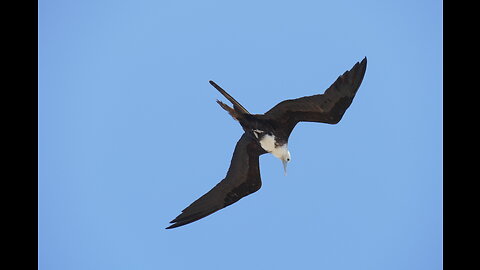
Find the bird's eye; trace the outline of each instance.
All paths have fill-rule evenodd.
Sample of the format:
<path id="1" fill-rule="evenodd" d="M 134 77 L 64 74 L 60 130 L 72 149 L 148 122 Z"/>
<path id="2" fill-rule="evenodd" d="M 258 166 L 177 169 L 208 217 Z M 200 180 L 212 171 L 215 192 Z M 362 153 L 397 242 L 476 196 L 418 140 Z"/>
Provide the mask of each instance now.
<path id="1" fill-rule="evenodd" d="M 290 158 L 287 158 L 287 161 L 290 161 Z"/>

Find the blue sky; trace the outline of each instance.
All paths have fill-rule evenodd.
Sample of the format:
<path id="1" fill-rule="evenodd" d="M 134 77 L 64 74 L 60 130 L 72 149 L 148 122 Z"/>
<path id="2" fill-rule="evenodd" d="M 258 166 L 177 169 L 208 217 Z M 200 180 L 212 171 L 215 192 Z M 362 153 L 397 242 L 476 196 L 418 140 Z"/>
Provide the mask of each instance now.
<path id="1" fill-rule="evenodd" d="M 76 1 L 52 1 L 40 0 L 38 15 L 38 125 L 38 241 L 39 269 L 369 269 L 442 269 L 442 111 L 442 51 L 442 1 Z M 216 184 L 225 176 L 235 144 L 243 130 L 215 103 L 215 99 L 224 100 L 207 81 L 214 80 L 253 113 L 263 113 L 282 100 L 321 93 L 341 74 L 365 56 L 369 57 L 367 72 L 355 100 L 339 124 L 300 123 L 289 139 L 289 148 L 292 155 L 288 175 L 284 177 L 281 161 L 268 154 L 260 158 L 263 187 L 258 192 L 198 222 L 172 230 L 163 229 L 181 210 Z"/>

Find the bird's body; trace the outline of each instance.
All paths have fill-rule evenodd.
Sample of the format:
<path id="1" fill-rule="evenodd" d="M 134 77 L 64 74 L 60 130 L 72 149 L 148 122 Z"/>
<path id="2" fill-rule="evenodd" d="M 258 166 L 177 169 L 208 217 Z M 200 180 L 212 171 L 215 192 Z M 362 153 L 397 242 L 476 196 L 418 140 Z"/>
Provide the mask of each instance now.
<path id="1" fill-rule="evenodd" d="M 351 70 L 347 71 L 336 80 L 323 94 L 282 101 L 264 114 L 251 114 L 239 103 L 224 90 L 211 80 L 210 83 L 233 104 L 233 108 L 217 100 L 218 104 L 240 123 L 244 131 L 235 148 L 230 167 L 225 178 L 208 192 L 183 210 L 181 214 L 171 221 L 172 225 L 166 229 L 178 227 L 193 222 L 221 209 L 260 189 L 261 183 L 259 165 L 259 155 L 270 153 L 282 161 L 286 174 L 286 166 L 291 158 L 288 148 L 288 139 L 296 124 L 300 122 L 319 122 L 333 124 L 338 123 L 351 103 L 363 79 L 366 69 L 367 61 L 365 57 L 360 63 L 357 62 Z"/>
<path id="2" fill-rule="evenodd" d="M 276 157 L 280 159 L 285 156 L 289 155 L 288 147 L 288 143 L 282 144 L 284 145 L 279 145 L 276 139 L 275 135 L 265 134 L 264 136 L 258 139 L 261 147 L 267 152 L 270 153 Z"/>

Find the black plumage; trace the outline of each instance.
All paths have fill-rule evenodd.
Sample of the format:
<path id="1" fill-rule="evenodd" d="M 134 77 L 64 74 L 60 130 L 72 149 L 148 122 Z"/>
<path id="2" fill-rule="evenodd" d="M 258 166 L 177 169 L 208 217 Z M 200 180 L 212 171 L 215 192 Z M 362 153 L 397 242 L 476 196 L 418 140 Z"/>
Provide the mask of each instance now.
<path id="1" fill-rule="evenodd" d="M 259 143 L 266 134 L 275 136 L 275 145 L 282 145 L 286 143 L 295 125 L 300 122 L 317 122 L 335 124 L 339 122 L 352 102 L 362 82 L 366 71 L 367 61 L 366 56 L 361 62 L 357 62 L 350 70 L 344 73 L 322 94 L 282 101 L 264 114 L 251 114 L 222 88 L 212 81 L 209 82 L 233 104 L 233 108 L 219 101 L 219 105 L 229 113 L 234 119 L 238 120 L 245 132 L 237 143 L 231 161 L 230 167 L 225 178 L 208 192 L 184 209 L 181 214 L 171 221 L 172 225 L 166 228 L 169 229 L 185 225 L 200 219 L 236 202 L 242 198 L 259 190 L 261 186 L 259 163 L 259 156 L 268 152 Z"/>

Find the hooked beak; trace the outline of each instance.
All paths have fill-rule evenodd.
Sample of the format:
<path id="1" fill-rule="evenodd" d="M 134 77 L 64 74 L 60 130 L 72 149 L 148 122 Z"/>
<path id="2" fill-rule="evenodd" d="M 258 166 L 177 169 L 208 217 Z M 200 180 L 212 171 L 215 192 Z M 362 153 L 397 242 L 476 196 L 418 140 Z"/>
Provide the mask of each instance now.
<path id="1" fill-rule="evenodd" d="M 287 161 L 286 160 L 282 160 L 283 165 L 284 169 L 284 173 L 286 177 L 287 174 Z"/>

